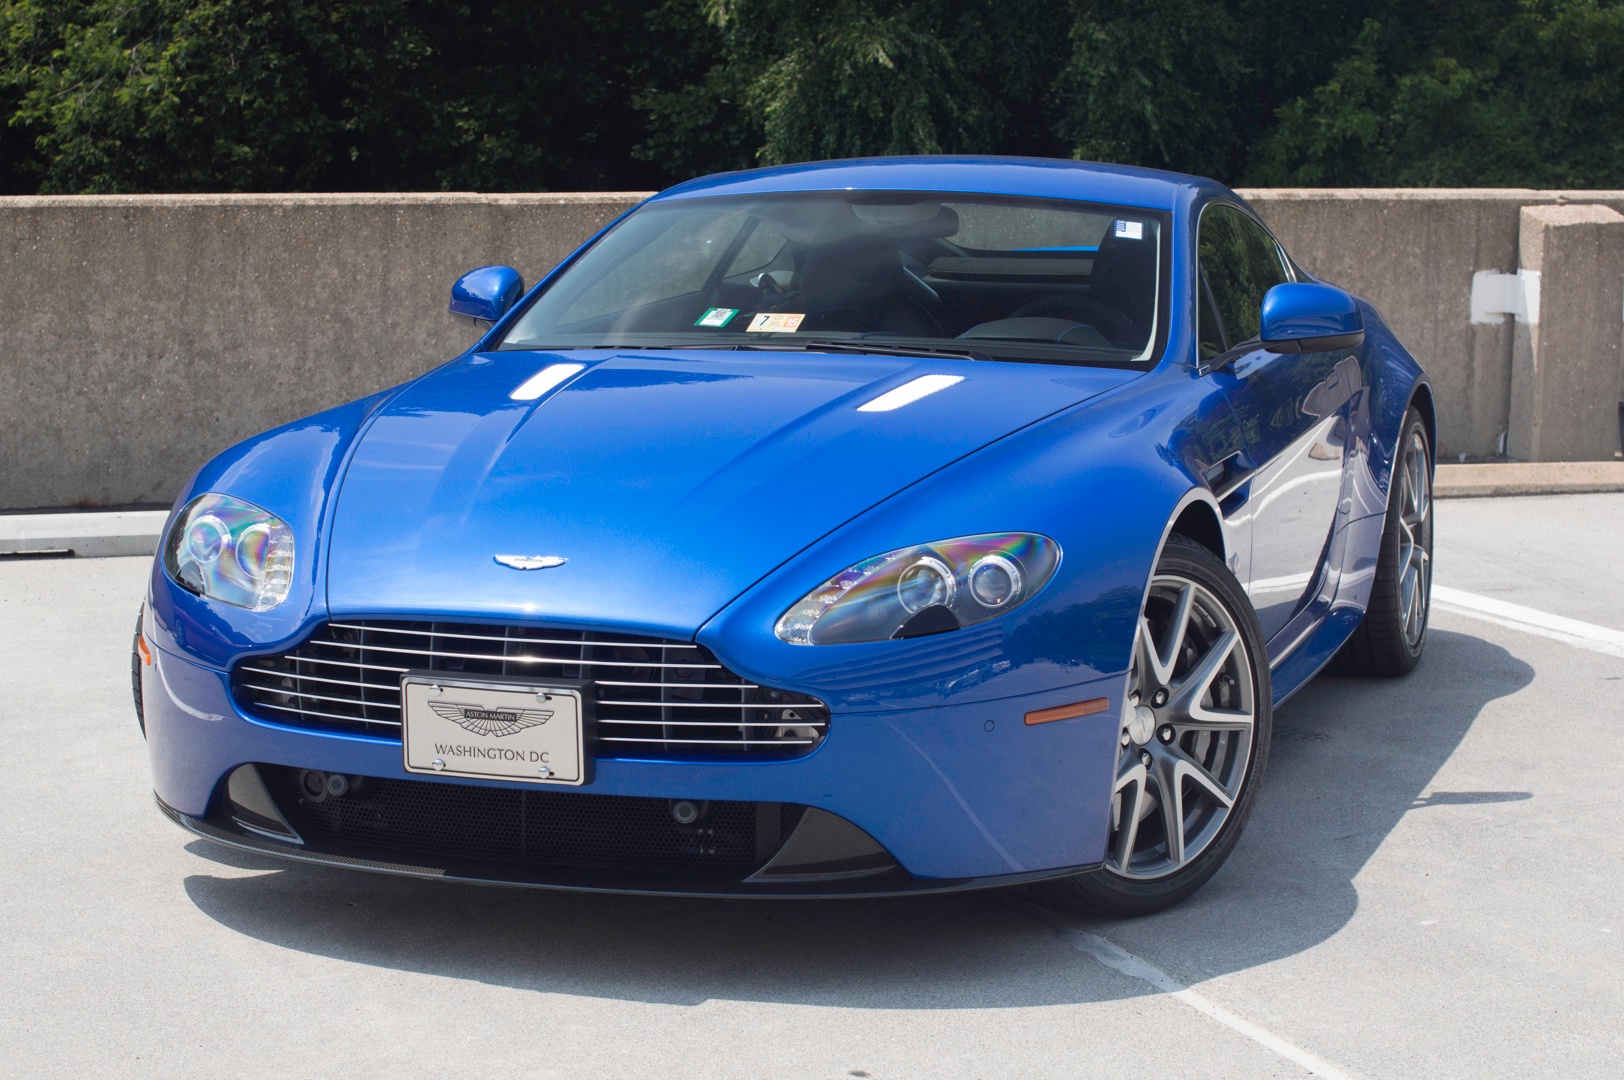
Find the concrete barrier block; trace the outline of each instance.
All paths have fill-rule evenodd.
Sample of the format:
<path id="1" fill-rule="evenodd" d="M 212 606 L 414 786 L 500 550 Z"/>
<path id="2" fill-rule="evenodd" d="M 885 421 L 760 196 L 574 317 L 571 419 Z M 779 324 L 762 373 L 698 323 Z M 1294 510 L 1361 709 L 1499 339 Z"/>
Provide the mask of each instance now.
<path id="1" fill-rule="evenodd" d="M 1521 461 L 1612 461 L 1620 451 L 1619 394 L 1621 375 L 1620 345 L 1624 322 L 1624 215 L 1605 205 L 1565 205 L 1524 206 L 1520 213 L 1520 271 L 1523 293 L 1516 313 L 1509 414 L 1508 456 Z"/>

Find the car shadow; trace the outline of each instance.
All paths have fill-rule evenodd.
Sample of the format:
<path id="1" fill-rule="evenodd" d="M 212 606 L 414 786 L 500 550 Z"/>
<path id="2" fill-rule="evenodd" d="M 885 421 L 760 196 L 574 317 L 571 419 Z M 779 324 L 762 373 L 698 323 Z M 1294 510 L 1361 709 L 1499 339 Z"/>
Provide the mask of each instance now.
<path id="1" fill-rule="evenodd" d="M 561 893 L 398 878 L 295 864 L 226 849 L 198 840 L 187 850 L 247 874 L 193 875 L 184 884 L 191 901 L 205 914 L 227 928 L 278 946 L 351 962 L 542 992 L 670 1004 L 697 1004 L 713 999 L 884 1009 L 1000 1008 L 1097 1000 L 1149 993 L 1148 987 L 1080 959 L 1042 924 L 997 893 L 818 902 L 709 900 Z M 1271 962 L 1312 947 L 1342 929 L 1358 906 L 1354 878 L 1405 814 L 1438 805 L 1523 800 L 1527 791 L 1429 792 L 1429 785 L 1487 703 L 1527 686 L 1534 670 L 1498 646 L 1466 634 L 1433 630 L 1422 666 L 1410 679 L 1369 680 L 1322 676 L 1279 711 L 1267 783 L 1244 838 L 1221 873 L 1191 900 L 1162 915 L 1094 927 L 1190 981 Z"/>

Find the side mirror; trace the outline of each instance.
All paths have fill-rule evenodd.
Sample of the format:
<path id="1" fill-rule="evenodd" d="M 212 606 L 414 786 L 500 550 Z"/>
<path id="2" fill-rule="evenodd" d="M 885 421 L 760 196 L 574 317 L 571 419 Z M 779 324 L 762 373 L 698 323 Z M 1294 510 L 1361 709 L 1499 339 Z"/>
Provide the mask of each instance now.
<path id="1" fill-rule="evenodd" d="M 503 266 L 489 266 L 472 271 L 462 276 L 452 287 L 449 308 L 452 315 L 479 323 L 482 330 L 497 322 L 518 302 L 524 291 L 523 277 L 514 268 Z"/>
<path id="2" fill-rule="evenodd" d="M 1315 352 L 1357 347 L 1364 339 L 1363 319 L 1355 299 L 1344 291 L 1328 285 L 1301 283 L 1288 283 L 1275 286 L 1265 295 L 1261 310 L 1260 338 L 1264 349 L 1277 353 Z"/>

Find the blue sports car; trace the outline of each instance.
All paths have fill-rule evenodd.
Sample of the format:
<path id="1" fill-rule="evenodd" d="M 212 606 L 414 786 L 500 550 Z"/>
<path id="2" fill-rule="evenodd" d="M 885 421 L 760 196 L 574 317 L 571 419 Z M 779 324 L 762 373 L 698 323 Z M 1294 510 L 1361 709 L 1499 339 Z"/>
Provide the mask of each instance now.
<path id="1" fill-rule="evenodd" d="M 382 872 L 577 889 L 745 896 L 853 895 L 1027 884 L 1052 904 L 1115 916 L 1154 911 L 1186 897 L 1214 874 L 1239 839 L 1266 768 L 1273 708 L 1329 663 L 1364 674 L 1402 675 L 1418 663 L 1428 623 L 1435 402 L 1423 372 L 1370 305 L 1305 273 L 1232 190 L 1191 176 L 1064 161 L 917 157 L 823 163 L 707 177 L 667 190 L 616 220 L 527 292 L 515 270 L 484 267 L 454 284 L 450 311 L 481 326 L 470 350 L 416 380 L 247 440 L 205 465 L 178 499 L 153 568 L 131 662 L 161 810 L 196 835 L 260 853 Z"/>

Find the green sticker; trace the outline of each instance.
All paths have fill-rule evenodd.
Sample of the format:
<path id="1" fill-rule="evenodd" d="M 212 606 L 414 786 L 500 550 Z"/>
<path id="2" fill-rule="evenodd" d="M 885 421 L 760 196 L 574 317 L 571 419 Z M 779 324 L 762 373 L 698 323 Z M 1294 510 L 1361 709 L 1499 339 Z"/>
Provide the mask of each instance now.
<path id="1" fill-rule="evenodd" d="M 740 309 L 726 308 L 710 308 L 696 321 L 695 326 L 717 328 L 725 327 L 738 313 Z"/>

